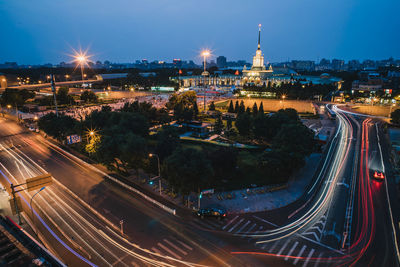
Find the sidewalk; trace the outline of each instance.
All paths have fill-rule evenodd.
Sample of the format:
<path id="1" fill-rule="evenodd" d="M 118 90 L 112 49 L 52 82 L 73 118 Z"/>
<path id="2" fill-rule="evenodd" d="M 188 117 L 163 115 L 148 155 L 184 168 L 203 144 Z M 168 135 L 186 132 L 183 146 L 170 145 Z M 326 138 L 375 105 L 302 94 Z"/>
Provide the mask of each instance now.
<path id="1" fill-rule="evenodd" d="M 201 200 L 201 207 L 214 206 L 220 206 L 225 208 L 230 213 L 244 213 L 271 210 L 283 207 L 299 199 L 304 192 L 311 181 L 322 155 L 319 153 L 314 153 L 307 158 L 305 166 L 295 175 L 290 179 L 287 185 L 280 185 L 272 187 L 262 187 L 245 189 L 228 192 L 214 194 L 209 196 L 204 196 Z M 228 197 L 234 197 L 231 199 Z"/>

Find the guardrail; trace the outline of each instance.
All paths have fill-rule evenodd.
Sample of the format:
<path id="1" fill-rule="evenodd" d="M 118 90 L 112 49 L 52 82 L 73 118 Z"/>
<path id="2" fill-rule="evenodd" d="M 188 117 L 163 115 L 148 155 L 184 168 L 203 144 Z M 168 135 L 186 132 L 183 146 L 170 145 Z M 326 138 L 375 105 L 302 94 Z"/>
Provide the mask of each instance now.
<path id="1" fill-rule="evenodd" d="M 51 266 L 56 266 L 65 267 L 67 266 L 48 250 L 16 223 L 9 217 L 4 218 L 0 215 L 0 220 L 2 221 L 2 225 L 16 238 L 26 247 L 27 246 L 31 248 L 28 250 L 37 256 L 43 257 Z"/>

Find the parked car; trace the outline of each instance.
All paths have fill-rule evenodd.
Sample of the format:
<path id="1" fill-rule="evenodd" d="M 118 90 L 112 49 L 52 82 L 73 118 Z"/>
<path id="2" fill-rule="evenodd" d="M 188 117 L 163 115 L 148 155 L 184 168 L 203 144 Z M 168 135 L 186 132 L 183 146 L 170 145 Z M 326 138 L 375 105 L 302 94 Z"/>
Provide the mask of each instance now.
<path id="1" fill-rule="evenodd" d="M 202 218 L 207 217 L 215 217 L 219 219 L 222 219 L 226 217 L 226 210 L 222 208 L 212 207 L 208 208 L 203 208 L 199 209 L 196 213 L 196 215 Z"/>

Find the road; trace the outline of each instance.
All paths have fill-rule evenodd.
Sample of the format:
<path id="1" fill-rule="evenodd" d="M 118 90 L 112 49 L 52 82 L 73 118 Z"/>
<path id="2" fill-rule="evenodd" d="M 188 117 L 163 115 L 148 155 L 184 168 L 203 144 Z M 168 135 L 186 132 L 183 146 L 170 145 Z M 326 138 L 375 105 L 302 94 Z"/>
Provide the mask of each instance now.
<path id="1" fill-rule="evenodd" d="M 221 231 L 228 235 L 242 239 L 242 246 L 238 243 L 233 253 L 237 255 L 251 255 L 262 259 L 266 265 L 277 266 L 291 266 L 295 265 L 310 266 L 398 266 L 399 256 L 397 243 L 399 230 L 399 221 L 393 173 L 389 159 L 389 147 L 382 132 L 381 121 L 335 109 L 337 114 L 338 131 L 328 146 L 325 157 L 316 173 L 315 181 L 301 199 L 286 207 L 273 211 L 231 216 L 227 222 L 217 227 L 207 227 L 214 232 Z M 387 174 L 384 182 L 375 181 L 371 176 L 371 170 L 380 170 Z"/>
<path id="2" fill-rule="evenodd" d="M 132 193 L 111 183 L 100 174 L 67 153 L 52 145 L 39 135 L 23 132 L 22 128 L 14 123 L 2 120 L 0 128 L 2 161 L 0 167 L 3 176 L 14 182 L 45 172 L 51 172 L 58 182 L 40 193 L 35 201 L 36 221 L 40 231 L 49 243 L 65 242 L 57 254 L 68 259 L 80 259 L 74 252 L 82 257 L 81 261 L 87 260 L 98 265 L 123 265 L 188 266 L 204 265 L 219 266 L 337 266 L 398 266 L 399 255 L 397 243 L 399 230 L 393 174 L 389 160 L 389 149 L 379 120 L 349 113 L 336 108 L 337 132 L 328 146 L 322 161 L 316 172 L 314 182 L 300 199 L 287 207 L 272 211 L 229 216 L 225 221 L 209 220 L 202 221 L 182 214 L 181 218 L 168 214 Z M 382 170 L 386 175 L 385 181 L 381 182 L 372 179 L 370 170 Z M 118 222 L 124 219 L 124 237 L 118 233 Z M 93 207 L 88 209 L 79 198 Z M 105 216 L 106 220 L 99 219 L 98 212 Z M 46 224 L 55 234 L 46 229 Z M 24 195 L 27 201 L 31 195 Z"/>
<path id="3" fill-rule="evenodd" d="M 40 237 L 64 262 L 71 266 L 95 265 L 104 266 L 197 266 L 201 265 L 214 266 L 252 266 L 230 254 L 226 243 L 210 233 L 202 231 L 185 223 L 185 218 L 181 218 L 168 213 L 133 193 L 105 179 L 101 173 L 94 171 L 91 167 L 51 144 L 40 135 L 27 132 L 14 122 L 0 119 L 0 175 L 1 181 L 4 185 L 23 183 L 27 178 L 48 172 L 53 175 L 55 183 L 38 194 L 33 201 L 33 217 L 30 208 L 29 201 L 34 192 L 20 192 L 26 217 L 33 222 Z M 120 233 L 119 223 L 123 219 L 123 237 Z"/>

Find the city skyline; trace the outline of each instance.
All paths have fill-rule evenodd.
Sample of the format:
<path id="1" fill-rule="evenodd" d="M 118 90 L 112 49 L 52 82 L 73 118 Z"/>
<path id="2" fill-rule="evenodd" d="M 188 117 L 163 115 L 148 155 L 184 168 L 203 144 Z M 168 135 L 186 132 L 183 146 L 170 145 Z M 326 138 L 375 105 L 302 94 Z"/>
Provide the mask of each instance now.
<path id="1" fill-rule="evenodd" d="M 400 38 L 392 33 L 400 26 L 395 16 L 400 4 L 389 0 L 378 3 L 371 1 L 356 1 L 349 3 L 341 0 L 334 3 L 324 4 L 311 0 L 301 3 L 278 3 L 255 1 L 245 7 L 240 6 L 236 1 L 212 3 L 206 0 L 202 5 L 207 9 L 205 13 L 194 1 L 167 3 L 156 1 L 138 6 L 131 2 L 119 1 L 97 6 L 93 0 L 78 5 L 76 1 L 65 3 L 55 3 L 45 0 L 38 6 L 25 1 L 12 3 L 0 3 L 0 13 L 4 19 L 0 22 L 8 41 L 0 43 L 0 62 L 15 61 L 21 64 L 36 64 L 55 63 L 72 60 L 68 55 L 74 49 L 88 49 L 93 56 L 93 61 L 132 62 L 146 57 L 149 61 L 179 58 L 201 62 L 200 51 L 204 48 L 210 48 L 215 56 L 223 55 L 234 61 L 243 59 L 250 62 L 256 48 L 258 23 L 262 24 L 261 46 L 267 62 L 282 62 L 293 59 L 302 60 L 306 59 L 316 61 L 323 58 L 353 60 L 396 58 L 400 57 L 398 49 Z M 230 18 L 230 23 L 225 23 Z"/>

